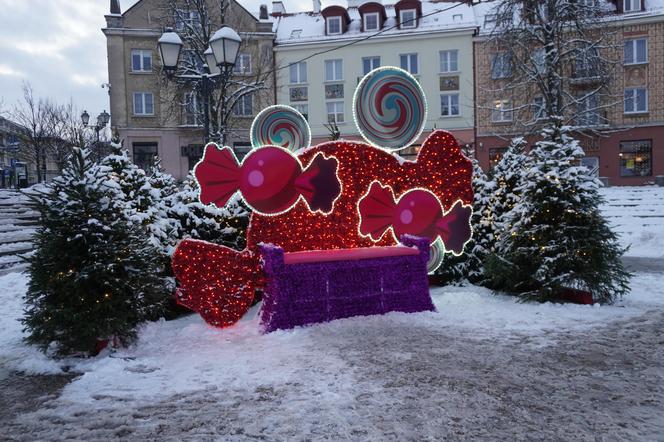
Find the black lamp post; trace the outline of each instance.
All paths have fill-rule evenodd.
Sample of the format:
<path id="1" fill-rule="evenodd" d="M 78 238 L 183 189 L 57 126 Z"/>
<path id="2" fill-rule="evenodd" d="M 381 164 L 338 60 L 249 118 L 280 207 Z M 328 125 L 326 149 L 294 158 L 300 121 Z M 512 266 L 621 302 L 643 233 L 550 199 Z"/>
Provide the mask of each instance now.
<path id="1" fill-rule="evenodd" d="M 97 116 L 97 122 L 93 129 L 95 130 L 96 134 L 96 141 L 99 142 L 100 140 L 99 134 L 102 129 L 104 129 L 109 122 L 111 115 L 104 110 L 102 113 Z M 90 115 L 84 110 L 81 116 L 81 120 L 83 124 L 83 126 L 87 128 L 89 124 L 90 120 Z"/>
<path id="2" fill-rule="evenodd" d="M 170 29 L 163 33 L 158 42 L 158 47 L 164 71 L 168 77 L 173 79 L 182 84 L 194 84 L 199 91 L 203 102 L 203 119 L 205 143 L 211 141 L 209 109 L 211 96 L 214 90 L 219 88 L 221 92 L 221 104 L 222 124 L 219 129 L 220 137 L 219 141 L 224 145 L 226 141 L 225 117 L 227 112 L 226 103 L 226 93 L 242 40 L 235 30 L 227 26 L 223 26 L 209 39 L 209 46 L 204 54 L 206 62 L 203 73 L 199 75 L 193 74 L 180 75 L 176 74 L 181 52 L 184 45 L 179 35 Z"/>

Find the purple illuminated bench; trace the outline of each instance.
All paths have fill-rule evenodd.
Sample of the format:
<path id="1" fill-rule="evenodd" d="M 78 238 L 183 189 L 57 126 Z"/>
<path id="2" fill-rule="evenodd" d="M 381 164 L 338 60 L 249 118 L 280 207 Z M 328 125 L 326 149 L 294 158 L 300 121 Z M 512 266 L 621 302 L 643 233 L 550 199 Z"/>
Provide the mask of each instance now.
<path id="1" fill-rule="evenodd" d="M 429 252 L 429 239 L 404 235 L 400 246 L 285 253 L 281 248 L 271 245 L 261 245 L 261 252 L 267 280 L 261 312 L 261 325 L 265 333 L 281 329 L 361 315 L 383 314 L 391 311 L 414 312 L 435 310 L 429 294 L 427 267 Z"/>

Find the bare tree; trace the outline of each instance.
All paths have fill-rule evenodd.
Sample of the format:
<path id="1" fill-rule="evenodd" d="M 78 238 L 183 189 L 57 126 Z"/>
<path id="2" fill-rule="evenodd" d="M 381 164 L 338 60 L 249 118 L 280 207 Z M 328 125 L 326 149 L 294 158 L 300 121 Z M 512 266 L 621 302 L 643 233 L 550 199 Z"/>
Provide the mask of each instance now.
<path id="1" fill-rule="evenodd" d="M 272 65 L 271 52 L 263 50 L 252 42 L 251 33 L 245 34 L 239 52 L 252 54 L 250 67 L 244 64 L 236 65 L 236 69 L 228 82 L 217 82 L 211 91 L 202 90 L 200 81 L 192 90 L 192 82 L 175 80 L 174 97 L 164 96 L 171 117 L 182 112 L 191 118 L 186 124 L 200 125 L 204 107 L 200 103 L 209 98 L 209 115 L 212 138 L 226 142 L 228 131 L 234 126 L 233 111 L 248 95 L 254 95 L 259 101 L 257 92 L 264 91 L 266 95 L 271 86 Z M 164 25 L 173 28 L 182 38 L 185 45 L 181 58 L 177 77 L 196 77 L 205 74 L 206 58 L 204 54 L 208 48 L 210 39 L 216 30 L 226 24 L 241 32 L 254 26 L 250 17 L 246 17 L 244 10 L 232 15 L 234 7 L 241 8 L 231 0 L 166 0 L 162 21 Z"/>
<path id="2" fill-rule="evenodd" d="M 606 109 L 615 105 L 623 96 L 611 93 L 610 86 L 621 53 L 615 42 L 615 31 L 606 23 L 611 4 L 603 0 L 499 0 L 490 15 L 493 24 L 487 44 L 492 53 L 491 74 L 496 86 L 487 95 L 496 97 L 498 92 L 504 96 L 513 98 L 510 109 L 501 109 L 502 103 L 495 101 L 484 106 L 492 108 L 492 112 L 510 112 L 515 125 L 520 127 L 521 132 L 529 133 L 541 127 L 544 122 L 571 126 L 581 132 L 594 132 L 597 128 L 607 124 Z"/>

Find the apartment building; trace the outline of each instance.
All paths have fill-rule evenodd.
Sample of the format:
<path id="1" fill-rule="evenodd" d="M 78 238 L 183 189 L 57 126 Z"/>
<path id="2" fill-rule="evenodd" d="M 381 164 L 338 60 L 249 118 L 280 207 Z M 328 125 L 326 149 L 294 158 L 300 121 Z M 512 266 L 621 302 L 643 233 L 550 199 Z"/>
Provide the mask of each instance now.
<path id="1" fill-rule="evenodd" d="M 353 120 L 352 102 L 355 89 L 361 78 L 370 71 L 381 66 L 398 66 L 407 70 L 419 81 L 425 92 L 428 103 L 428 115 L 423 138 L 434 128 L 450 130 L 461 143 L 472 143 L 474 118 L 473 37 L 476 27 L 472 6 L 464 2 L 401 0 L 394 4 L 383 4 L 379 1 L 348 0 L 348 7 L 333 5 L 321 10 L 320 0 L 314 0 L 312 11 L 287 14 L 282 2 L 273 2 L 276 35 L 274 52 L 278 71 L 276 77 L 277 103 L 291 105 L 305 115 L 311 127 L 313 144 L 329 140 L 330 132 L 326 125 L 334 122 L 345 139 L 361 139 Z"/>
<path id="2" fill-rule="evenodd" d="M 120 10 L 119 0 L 111 0 L 111 11 L 106 17 L 106 27 L 102 30 L 107 38 L 110 92 L 111 126 L 118 134 L 138 165 L 147 169 L 157 155 L 161 158 L 163 167 L 177 179 L 183 179 L 203 154 L 203 139 L 201 95 L 192 88 L 176 87 L 173 81 L 168 82 L 160 66 L 157 41 L 168 26 L 179 32 L 191 26 L 202 26 L 200 15 L 195 9 L 187 10 L 191 3 L 183 1 L 174 3 L 177 7 L 175 15 L 169 0 L 140 0 L 124 12 Z M 272 23 L 265 6 L 260 13 L 252 14 L 235 0 L 229 0 L 224 23 L 236 30 L 242 39 L 233 78 L 248 81 L 259 70 L 271 72 L 273 38 Z M 274 103 L 274 80 L 269 76 L 263 87 L 244 97 L 233 106 L 226 143 L 241 154 L 250 148 L 249 129 L 255 115 L 264 107 Z M 222 26 L 218 0 L 207 0 L 213 32 Z M 191 55 L 190 63 L 196 64 L 195 55 L 188 53 L 187 39 L 180 60 Z"/>
<path id="3" fill-rule="evenodd" d="M 613 69 L 606 85 L 608 97 L 603 104 L 596 101 L 602 98 L 589 98 L 586 104 L 589 110 L 577 124 L 593 129 L 577 134 L 586 156 L 582 161 L 598 176 L 611 185 L 640 185 L 654 182 L 657 175 L 664 175 L 664 85 L 660 79 L 664 68 L 664 3 L 651 0 L 614 0 L 603 4 L 607 9 L 604 23 L 613 53 L 608 56 L 621 62 Z M 509 60 L 505 60 L 488 42 L 488 35 L 494 20 L 492 1 L 475 6 L 478 25 L 478 34 L 475 40 L 476 104 L 476 154 L 483 168 L 489 169 L 500 159 L 512 136 L 523 135 L 523 126 L 516 124 L 517 114 L 535 121 L 542 117 L 535 98 L 532 103 L 524 103 L 522 95 L 500 88 L 510 75 Z M 571 69 L 571 78 L 568 87 L 569 94 L 580 94 L 584 89 L 596 87 L 603 73 L 590 73 L 577 62 Z M 600 0 L 591 0 L 593 5 L 600 6 Z M 537 136 L 530 136 L 529 141 L 534 141 Z"/>

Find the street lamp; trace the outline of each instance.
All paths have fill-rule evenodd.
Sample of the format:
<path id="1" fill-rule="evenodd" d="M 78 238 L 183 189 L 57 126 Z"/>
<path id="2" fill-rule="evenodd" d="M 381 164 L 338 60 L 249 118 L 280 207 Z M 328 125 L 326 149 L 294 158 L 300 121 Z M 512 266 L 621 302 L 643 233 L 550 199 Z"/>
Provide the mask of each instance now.
<path id="1" fill-rule="evenodd" d="M 226 93 L 236 60 L 241 42 L 241 38 L 236 31 L 225 25 L 216 31 L 209 41 L 209 46 L 203 54 L 206 62 L 203 74 L 196 74 L 176 75 L 181 52 L 184 45 L 181 37 L 169 27 L 158 40 L 158 48 L 164 71 L 167 77 L 176 81 L 181 84 L 193 85 L 200 93 L 203 103 L 203 112 L 204 136 L 206 144 L 211 140 L 209 111 L 211 94 L 216 89 L 220 89 L 222 125 L 219 129 L 221 143 L 226 144 L 226 132 L 225 121 L 227 110 Z"/>
<path id="2" fill-rule="evenodd" d="M 104 110 L 104 111 L 97 116 L 97 122 L 93 129 L 95 130 L 96 134 L 96 141 L 98 142 L 100 141 L 99 132 L 104 129 L 110 120 L 111 115 Z M 87 128 L 89 124 L 90 120 L 90 116 L 85 109 L 81 115 L 81 119 L 83 126 Z"/>

